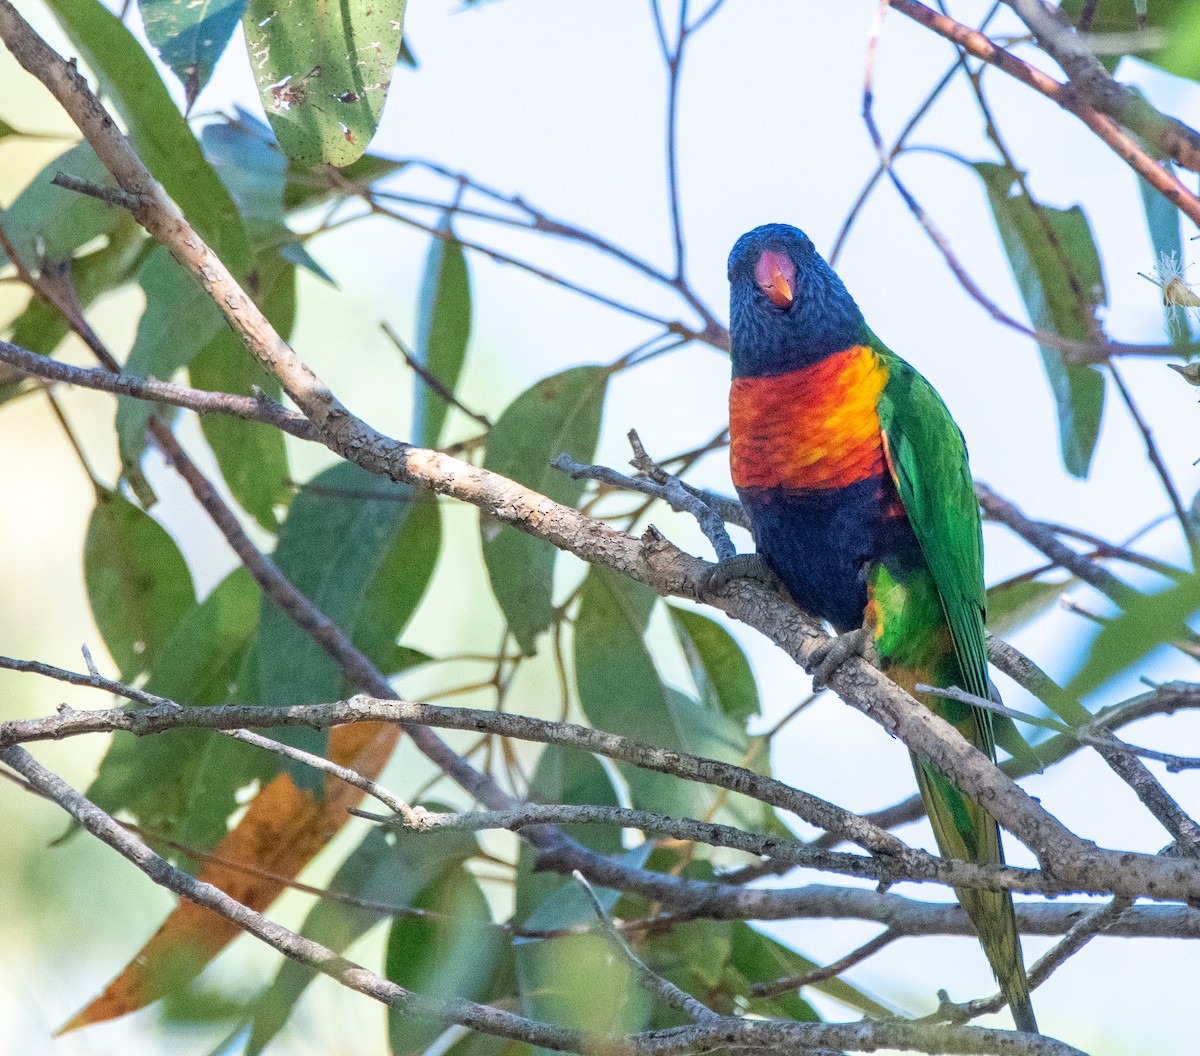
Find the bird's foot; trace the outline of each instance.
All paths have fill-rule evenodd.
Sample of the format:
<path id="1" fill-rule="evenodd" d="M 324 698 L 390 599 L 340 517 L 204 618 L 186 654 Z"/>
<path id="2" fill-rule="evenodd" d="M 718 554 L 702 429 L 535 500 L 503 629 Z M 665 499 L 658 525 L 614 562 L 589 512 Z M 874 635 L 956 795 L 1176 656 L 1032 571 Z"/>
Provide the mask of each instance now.
<path id="1" fill-rule="evenodd" d="M 813 655 L 814 666 L 811 672 L 814 690 L 824 689 L 829 679 L 849 658 L 856 656 L 869 660 L 873 659 L 874 627 L 866 626 L 842 634 L 820 645 Z"/>
<path id="2" fill-rule="evenodd" d="M 727 584 L 736 579 L 750 579 L 778 592 L 783 586 L 778 576 L 759 554 L 738 554 L 719 561 L 708 571 L 705 582 L 706 593 L 719 593 Z"/>

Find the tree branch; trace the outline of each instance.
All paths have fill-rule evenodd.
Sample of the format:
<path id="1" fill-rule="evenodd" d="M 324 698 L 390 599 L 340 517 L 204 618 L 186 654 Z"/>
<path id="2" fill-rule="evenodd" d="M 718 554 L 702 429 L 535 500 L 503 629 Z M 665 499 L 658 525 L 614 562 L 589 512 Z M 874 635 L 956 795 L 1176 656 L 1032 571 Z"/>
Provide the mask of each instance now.
<path id="1" fill-rule="evenodd" d="M 1141 177 L 1195 223 L 1200 224 L 1200 200 L 1142 149 L 1135 139 L 1118 126 L 1112 118 L 1102 113 L 1068 86 L 1045 74 L 1001 48 L 984 35 L 914 0 L 890 0 L 891 6 L 920 24 L 1039 92 L 1079 118 Z M 1200 171 L 1200 152 L 1183 142 L 1174 145 L 1175 151 L 1166 151 L 1185 168 Z"/>
<path id="2" fill-rule="evenodd" d="M 1172 158 L 1185 168 L 1200 172 L 1200 133 L 1181 122 L 1158 111 L 1143 97 L 1115 80 L 1061 11 L 1038 0 L 1003 0 L 1034 34 L 1038 44 L 1067 74 L 1070 93 L 1077 101 L 1076 106 L 1088 106 L 1125 126 L 1164 155 Z"/>
<path id="3" fill-rule="evenodd" d="M 650 770 L 731 789 L 795 814 L 820 827 L 854 834 L 848 837 L 873 851 L 873 857 L 847 855 L 825 860 L 824 867 L 889 883 L 908 879 L 964 887 L 1050 893 L 1080 892 L 1183 901 L 1200 898 L 1200 861 L 1104 850 L 1067 832 L 1065 843 L 1052 835 L 1038 849 L 1053 846 L 1052 869 L 1034 870 L 946 860 L 909 847 L 844 810 L 741 767 L 661 749 L 601 731 L 506 713 L 358 697 L 333 704 L 270 707 L 228 706 L 181 708 L 110 709 L 85 712 L 64 709 L 54 716 L 0 723 L 0 747 L 98 732 L 122 731 L 143 735 L 184 727 L 214 729 L 303 725 L 319 728 L 355 721 L 375 721 L 481 731 L 507 737 L 585 750 Z M 604 886 L 647 893 L 653 887 L 653 897 L 674 902 L 681 892 L 697 891 L 743 903 L 755 893 L 731 884 L 694 888 L 678 881 L 659 890 L 660 874 L 623 867 L 598 857 L 589 865 L 589 880 Z M 568 873 L 577 867 L 569 850 L 553 848 L 539 855 L 538 866 Z M 1011 820 L 1023 829 L 1054 831 L 1057 821 L 1041 822 L 1042 808 L 1030 800 L 1030 806 Z M 1006 778 L 989 763 L 994 779 L 980 785 L 994 804 Z M 975 775 L 974 767 L 954 767 L 964 778 Z M 901 714 L 898 728 L 908 730 L 911 719 Z M 934 716 L 914 701 L 913 708 Z"/>
<path id="4" fill-rule="evenodd" d="M 559 1051 L 586 1053 L 590 1056 L 683 1056 L 725 1046 L 766 1048 L 782 1052 L 810 1053 L 824 1049 L 871 1051 L 886 1047 L 933 1053 L 1015 1056 L 1084 1056 L 1077 1049 L 1050 1038 L 980 1028 L 932 1026 L 903 1021 L 846 1024 L 802 1024 L 772 1020 L 748 1020 L 721 1016 L 690 1026 L 619 1037 L 587 1037 L 575 1031 L 528 1019 L 493 1007 L 459 999 L 443 1001 L 413 993 L 248 909 L 217 889 L 172 866 L 85 797 L 35 761 L 23 748 L 13 745 L 0 751 L 0 759 L 49 799 L 58 804 L 90 832 L 123 855 L 158 884 L 216 912 L 286 956 L 331 977 L 352 990 L 412 1014 Z"/>
<path id="5" fill-rule="evenodd" d="M 268 424 L 303 440 L 318 440 L 312 424 L 302 415 L 288 410 L 265 395 L 246 396 L 197 389 L 99 368 L 83 368 L 34 353 L 0 339 L 0 360 L 28 375 L 53 381 L 188 409 L 201 414 L 215 413 Z"/>

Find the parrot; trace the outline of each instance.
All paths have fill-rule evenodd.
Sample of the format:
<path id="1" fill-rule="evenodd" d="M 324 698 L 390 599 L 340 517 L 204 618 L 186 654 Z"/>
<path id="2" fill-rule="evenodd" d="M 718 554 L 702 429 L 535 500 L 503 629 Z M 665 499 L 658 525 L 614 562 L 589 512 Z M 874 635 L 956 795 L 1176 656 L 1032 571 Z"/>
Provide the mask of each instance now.
<path id="1" fill-rule="evenodd" d="M 725 558 L 710 583 L 747 575 L 779 581 L 796 606 L 831 625 L 839 635 L 818 661 L 813 683 L 819 685 L 851 654 L 870 656 L 885 674 L 953 726 L 975 747 L 995 760 L 992 713 L 972 705 L 915 692 L 917 683 L 958 688 L 983 699 L 995 699 L 988 673 L 980 517 L 963 436 L 933 385 L 875 336 L 845 285 L 801 230 L 786 224 L 766 224 L 738 238 L 728 259 L 732 373 L 729 428 L 731 477 L 749 518 L 757 554 Z M 913 753 L 912 761 L 921 795 L 942 855 L 998 865 L 1004 861 L 998 823 L 927 759 Z M 972 922 L 1019 1031 L 1037 1032 L 1010 892 L 957 889 L 956 896 Z"/>

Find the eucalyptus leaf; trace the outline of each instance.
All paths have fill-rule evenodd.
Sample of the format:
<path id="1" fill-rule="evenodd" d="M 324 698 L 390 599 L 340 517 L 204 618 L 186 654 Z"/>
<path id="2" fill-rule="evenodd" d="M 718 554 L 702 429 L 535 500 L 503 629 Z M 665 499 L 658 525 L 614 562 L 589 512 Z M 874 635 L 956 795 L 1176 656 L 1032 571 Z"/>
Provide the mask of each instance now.
<path id="1" fill-rule="evenodd" d="M 1037 203 L 1021 189 L 1019 172 L 1006 166 L 981 162 L 974 165 L 986 188 L 994 219 L 1033 327 L 1079 341 L 1103 339 L 1096 310 L 1107 302 L 1099 255 L 1087 220 L 1080 208 L 1056 209 Z M 1058 409 L 1061 453 L 1065 467 L 1073 476 L 1086 478 L 1098 436 L 1104 401 L 1104 378 L 1094 367 L 1067 363 L 1059 349 L 1045 344 L 1039 346 Z"/>
<path id="2" fill-rule="evenodd" d="M 1162 592 L 1150 595 L 1133 595 L 1124 601 L 1124 612 L 1106 624 L 1096 637 L 1081 668 L 1066 688 L 1068 693 L 1080 698 L 1099 688 L 1112 678 L 1136 664 L 1154 650 L 1173 641 L 1191 640 L 1195 637 L 1184 621 L 1200 611 L 1200 575 L 1193 575 Z"/>
<path id="3" fill-rule="evenodd" d="M 471 329 L 471 293 L 469 276 L 463 249 L 446 224 L 442 228 L 446 237 L 434 237 L 427 258 L 418 307 L 416 353 L 418 361 L 450 393 L 455 392 L 464 362 Z M 446 402 L 421 379 L 417 377 L 413 431 L 416 443 L 424 447 L 437 448 L 448 409 Z"/>
<path id="4" fill-rule="evenodd" d="M 410 991 L 444 1000 L 458 999 L 476 1001 L 483 999 L 506 944 L 501 933 L 494 927 L 487 898 L 472 873 L 460 865 L 445 871 L 416 897 L 413 906 L 429 911 L 430 916 L 398 916 L 391 925 L 386 952 L 386 977 Z M 388 1006 L 388 1032 L 392 1056 L 420 1056 L 446 1028 L 439 1020 L 419 1018 L 406 1009 Z"/>
<path id="5" fill-rule="evenodd" d="M 647 587 L 598 566 L 592 566 L 582 589 L 574 636 L 576 681 L 581 705 L 590 722 L 596 727 L 660 747 L 739 764 L 746 760 L 748 740 L 742 727 L 664 683 L 645 644 L 644 633 L 656 596 Z M 768 822 L 762 804 L 727 793 L 719 806 L 714 790 L 705 785 L 617 763 L 628 784 L 634 807 L 685 817 L 716 817 L 759 831 Z"/>
<path id="6" fill-rule="evenodd" d="M 174 540 L 154 519 L 116 493 L 97 489 L 97 500 L 88 525 L 84 553 L 85 580 L 93 615 L 107 647 L 126 682 L 141 672 L 153 669 L 164 642 L 185 614 L 197 604 L 189 570 Z"/>
<path id="7" fill-rule="evenodd" d="M 715 621 L 704 615 L 675 605 L 667 605 L 681 645 L 704 704 L 735 722 L 743 723 L 760 713 L 760 702 L 754 676 L 744 652 L 729 632 Z"/>
<path id="8" fill-rule="evenodd" d="M 146 307 L 139 321 L 136 337 L 126 363 L 126 371 L 137 376 L 169 380 L 225 328 L 224 319 L 211 298 L 194 277 L 174 260 L 164 247 L 158 246 L 149 254 L 138 275 L 138 281 L 145 295 Z M 156 408 L 152 402 L 131 397 L 118 397 L 116 424 L 122 460 L 126 466 L 137 467 L 146 446 L 146 428 Z"/>
<path id="9" fill-rule="evenodd" d="M 216 62 L 227 46 L 244 12 L 247 0 L 138 0 L 147 37 L 184 87 L 189 110 L 211 77 Z"/>
<path id="10" fill-rule="evenodd" d="M 95 781 L 88 791 L 89 798 L 108 811 L 127 810 L 146 828 L 200 850 L 212 848 L 225 834 L 227 820 L 238 807 L 236 792 L 252 780 L 269 778 L 278 768 L 277 760 L 269 754 L 211 730 L 173 730 L 148 738 L 116 737 L 102 761 Z M 160 648 L 146 690 L 186 706 L 225 704 L 256 630 L 260 600 L 259 589 L 245 569 L 238 568 L 223 580 L 200 605 L 191 609 L 181 619 Z"/>
<path id="11" fill-rule="evenodd" d="M 31 271 L 36 272 L 41 261 L 57 264 L 66 261 L 81 247 L 99 237 L 110 233 L 126 219 L 126 214 L 92 197 L 64 189 L 52 183 L 54 176 L 60 172 L 94 184 L 113 186 L 113 180 L 88 143 L 82 142 L 66 151 L 42 169 L 3 213 L 5 232 L 22 263 Z M 8 255 L 0 249 L 0 266 L 8 261 Z"/>
<path id="12" fill-rule="evenodd" d="M 374 136 L 401 48 L 405 0 L 349 0 L 337 5 L 305 0 L 282 6 L 272 0 L 251 0 L 242 20 L 251 62 L 266 114 L 285 154 L 303 167 L 325 162 L 341 168 L 359 159 Z"/>
<path id="13" fill-rule="evenodd" d="M 577 367 L 542 380 L 520 395 L 504 412 L 489 432 L 484 462 L 487 469 L 513 479 L 565 506 L 574 506 L 582 496 L 585 485 L 550 467 L 550 460 L 564 452 L 578 461 L 590 461 L 597 443 L 608 373 L 604 367 Z M 482 523 L 483 552 L 493 593 L 521 650 L 528 655 L 534 653 L 536 638 L 553 621 L 552 584 L 556 552 L 551 545 L 508 526 Z"/>
<path id="14" fill-rule="evenodd" d="M 368 594 L 412 509 L 414 492 L 409 486 L 392 483 L 348 463 L 340 463 L 311 480 L 294 500 L 273 556 L 278 567 L 312 603 L 345 633 L 355 635 Z M 263 612 L 258 649 L 262 701 L 267 704 L 318 703 L 340 699 L 348 687 L 337 664 L 312 637 L 276 606 L 268 603 Z M 324 755 L 327 733 L 296 728 L 278 732 L 279 739 Z M 423 535 L 408 557 L 419 566 L 436 556 L 437 535 Z M 306 767 L 289 767 L 289 772 L 299 787 L 319 791 L 322 782 Z M 401 599 L 396 607 L 403 620 L 411 613 L 407 599 Z M 398 631 L 394 624 L 388 630 L 393 642 Z"/>
<path id="15" fill-rule="evenodd" d="M 329 883 L 330 889 L 364 902 L 405 909 L 412 906 L 418 895 L 448 870 L 479 851 L 474 834 L 455 830 L 417 834 L 389 827 L 374 826 L 351 853 Z M 286 1023 L 300 997 L 318 974 L 313 968 L 285 959 L 276 977 L 257 1002 L 245 1055 L 257 1056 Z M 389 915 L 377 908 L 330 900 L 319 901 L 308 914 L 299 932 L 303 935 L 339 953 Z M 449 809 L 442 803 L 425 803 L 426 808 L 441 811 Z"/>

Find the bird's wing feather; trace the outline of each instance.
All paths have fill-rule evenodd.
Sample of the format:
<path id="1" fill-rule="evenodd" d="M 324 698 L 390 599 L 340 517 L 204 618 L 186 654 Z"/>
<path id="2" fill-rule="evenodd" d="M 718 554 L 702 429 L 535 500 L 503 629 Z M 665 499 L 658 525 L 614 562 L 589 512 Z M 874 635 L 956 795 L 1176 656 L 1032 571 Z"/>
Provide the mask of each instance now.
<path id="1" fill-rule="evenodd" d="M 984 626 L 986 597 L 982 576 L 982 542 L 979 513 L 962 434 L 936 391 L 914 368 L 893 354 L 871 333 L 871 344 L 887 366 L 888 380 L 879 399 L 879 414 L 891 473 L 940 596 L 967 691 L 984 698 L 990 697 Z M 992 745 L 991 721 L 984 721 L 988 744 Z"/>

